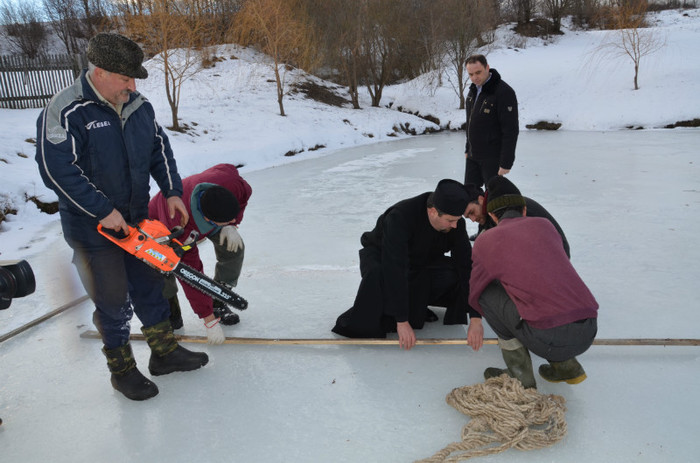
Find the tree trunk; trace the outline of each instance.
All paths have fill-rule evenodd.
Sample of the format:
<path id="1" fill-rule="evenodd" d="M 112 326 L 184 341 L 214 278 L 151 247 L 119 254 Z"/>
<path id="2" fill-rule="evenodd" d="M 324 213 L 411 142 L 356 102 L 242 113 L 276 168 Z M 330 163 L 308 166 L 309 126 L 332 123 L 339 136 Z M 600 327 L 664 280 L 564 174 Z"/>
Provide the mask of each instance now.
<path id="1" fill-rule="evenodd" d="M 277 99 L 280 111 L 280 116 L 286 116 L 284 109 L 283 103 L 284 91 L 282 82 L 279 71 L 279 64 L 275 63 L 274 71 L 275 73 L 275 77 L 277 89 Z"/>
<path id="2" fill-rule="evenodd" d="M 361 109 L 360 105 L 359 104 L 359 94 L 357 86 L 353 84 L 351 84 L 348 89 L 348 90 L 351 100 L 353 107 L 353 109 Z"/>
<path id="3" fill-rule="evenodd" d="M 171 80 L 169 62 L 167 53 L 163 53 L 163 59 L 164 67 L 163 65 L 165 83 L 166 95 L 171 111 L 172 124 L 171 129 L 174 131 L 179 131 L 180 129 L 177 116 L 178 112 L 178 108 L 175 101 L 174 94 L 174 82 L 171 88 Z"/>

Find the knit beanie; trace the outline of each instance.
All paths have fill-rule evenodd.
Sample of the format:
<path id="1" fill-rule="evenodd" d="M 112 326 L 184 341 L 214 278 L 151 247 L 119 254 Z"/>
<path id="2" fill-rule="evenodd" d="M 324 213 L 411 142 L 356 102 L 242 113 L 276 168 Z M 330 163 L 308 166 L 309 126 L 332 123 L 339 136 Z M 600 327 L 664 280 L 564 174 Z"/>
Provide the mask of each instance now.
<path id="1" fill-rule="evenodd" d="M 509 180 L 505 177 L 501 176 L 495 176 L 490 179 L 487 184 L 487 212 L 492 213 L 504 208 L 511 207 L 526 206 L 525 200 L 521 194 L 520 190 Z"/>
<path id="2" fill-rule="evenodd" d="M 433 201 L 435 208 L 442 212 L 449 215 L 462 217 L 469 201 L 467 194 L 462 184 L 452 179 L 443 179 L 438 184 L 433 194 Z"/>
<path id="3" fill-rule="evenodd" d="M 87 53 L 88 61 L 98 67 L 110 72 L 134 78 L 144 79 L 148 77 L 148 72 L 142 65 L 144 55 L 139 45 L 130 39 L 122 35 L 114 33 L 100 33 L 91 38 L 88 44 Z"/>
<path id="4" fill-rule="evenodd" d="M 221 223 L 229 222 L 236 218 L 240 209 L 238 201 L 234 195 L 228 189 L 215 185 L 204 191 L 200 199 L 200 205 L 202 214 L 211 221 Z"/>

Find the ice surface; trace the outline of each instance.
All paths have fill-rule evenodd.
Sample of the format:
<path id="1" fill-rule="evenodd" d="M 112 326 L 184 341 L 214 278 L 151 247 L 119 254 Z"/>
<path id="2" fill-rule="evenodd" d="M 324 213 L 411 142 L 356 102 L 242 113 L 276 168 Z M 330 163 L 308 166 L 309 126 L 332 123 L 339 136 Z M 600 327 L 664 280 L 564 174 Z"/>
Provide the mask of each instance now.
<path id="1" fill-rule="evenodd" d="M 3 461 L 68 461 L 403 462 L 425 458 L 455 440 L 467 419 L 443 401 L 452 388 L 480 382 L 485 367 L 503 365 L 497 346 L 485 346 L 478 354 L 463 346 L 419 346 L 407 353 L 394 346 L 187 346 L 210 354 L 211 362 L 200 371 L 154 378 L 161 394 L 143 403 L 131 402 L 112 390 L 99 341 L 78 338 L 82 331 L 92 328 L 90 303 L 84 303 L 0 345 L 0 439 Z M 544 205 L 562 225 L 571 244 L 573 262 L 601 304 L 599 337 L 697 337 L 700 320 L 693 288 L 700 271 L 700 249 L 690 244 L 700 221 L 697 160 L 700 132 L 688 130 L 599 133 L 523 133 L 511 179 L 527 194 Z M 432 189 L 441 177 L 461 177 L 463 134 L 441 134 L 345 150 L 326 157 L 246 174 L 254 192 L 240 232 L 246 243 L 246 262 L 237 290 L 251 302 L 239 325 L 225 329 L 228 336 L 332 338 L 330 330 L 336 316 L 351 304 L 359 281 L 357 253 L 360 233 L 371 228 L 377 216 L 393 201 Z M 539 392 L 563 395 L 567 400 L 568 437 L 551 448 L 528 452 L 512 451 L 482 460 L 518 462 L 694 461 L 698 451 L 697 432 L 699 357 L 698 347 L 593 347 L 580 358 L 589 378 L 577 386 L 538 381 Z M 40 262 L 55 260 L 60 272 L 44 282 L 45 266 L 39 264 L 40 285 L 35 296 L 15 300 L 9 312 L 18 315 L 37 306 L 55 307 L 54 298 L 75 287 L 62 240 L 54 236 Z M 465 337 L 464 328 L 435 323 L 418 332 L 419 337 Z M 203 335 L 205 330 L 182 298 L 186 334 Z M 145 373 L 149 348 L 139 341 L 133 344 L 138 363 Z M 213 249 L 204 244 L 205 271 L 212 272 Z"/>

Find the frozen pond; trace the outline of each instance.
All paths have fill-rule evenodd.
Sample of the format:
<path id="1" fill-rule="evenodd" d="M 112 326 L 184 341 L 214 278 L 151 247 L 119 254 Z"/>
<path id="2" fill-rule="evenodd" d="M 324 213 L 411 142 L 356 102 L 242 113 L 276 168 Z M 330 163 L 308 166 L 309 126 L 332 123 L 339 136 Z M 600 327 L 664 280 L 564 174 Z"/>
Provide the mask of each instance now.
<path id="1" fill-rule="evenodd" d="M 497 347 L 485 346 L 478 354 L 462 346 L 420 346 L 407 353 L 394 346 L 189 346 L 210 353 L 210 363 L 203 370 L 155 378 L 161 394 L 145 403 L 134 403 L 113 392 L 99 341 L 79 339 L 80 332 L 92 328 L 90 303 L 83 303 L 0 345 L 0 447 L 3 461 L 66 461 L 405 462 L 425 458 L 457 439 L 466 419 L 443 401 L 452 388 L 481 382 L 484 368 L 503 364 Z M 522 133 L 510 179 L 528 196 L 544 205 L 562 226 L 571 245 L 572 261 L 600 303 L 599 338 L 700 338 L 700 315 L 694 290 L 700 273 L 700 247 L 694 245 L 700 220 L 699 130 Z M 433 189 L 440 178 L 463 179 L 463 132 L 420 137 L 344 150 L 321 158 L 243 174 L 254 189 L 240 232 L 246 243 L 246 260 L 238 291 L 251 302 L 239 325 L 225 329 L 228 336 L 278 338 L 328 338 L 336 316 L 351 305 L 359 282 L 358 255 L 360 233 L 372 228 L 378 215 L 396 201 Z M 569 435 L 553 448 L 529 452 L 511 451 L 488 460 L 515 462 L 568 461 L 694 461 L 700 448 L 696 441 L 700 347 L 594 347 L 580 358 L 589 378 L 577 387 L 537 381 L 540 392 L 559 394 L 567 399 Z M 28 241 L 44 251 L 34 254 L 31 243 L 26 256 L 37 276 L 38 290 L 0 313 L 1 335 L 82 295 L 57 223 Z M 465 337 L 464 328 L 435 324 L 417 333 L 419 337 Z M 186 334 L 204 335 L 204 328 L 181 296 Z M 136 342 L 133 349 L 142 371 L 147 374 L 148 347 Z M 213 250 L 204 245 L 205 271 L 213 275 Z M 137 320 L 131 331 L 140 332 Z"/>

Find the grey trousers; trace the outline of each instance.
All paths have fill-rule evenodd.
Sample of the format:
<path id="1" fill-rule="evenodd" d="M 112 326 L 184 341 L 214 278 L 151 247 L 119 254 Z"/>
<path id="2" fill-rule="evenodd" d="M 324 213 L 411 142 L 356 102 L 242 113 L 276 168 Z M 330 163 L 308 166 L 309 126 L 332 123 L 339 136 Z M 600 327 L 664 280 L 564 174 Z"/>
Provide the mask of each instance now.
<path id="1" fill-rule="evenodd" d="M 506 340 L 516 338 L 531 352 L 549 361 L 560 362 L 570 359 L 585 352 L 591 345 L 597 333 L 597 320 L 593 318 L 574 322 L 549 329 L 537 329 L 530 326 L 526 321 L 522 320 L 515 305 L 499 281 L 493 281 L 484 291 L 478 300 L 483 310 L 484 317 L 499 338 Z"/>
<path id="2" fill-rule="evenodd" d="M 235 252 L 228 251 L 225 246 L 219 245 L 219 233 L 206 238 L 213 244 L 217 262 L 216 261 L 214 279 L 217 281 L 236 287 L 242 269 L 242 265 L 244 260 L 245 248 L 244 244 Z M 167 300 L 177 294 L 178 290 L 175 277 L 171 275 L 165 278 L 165 286 L 163 290 L 163 294 Z"/>

